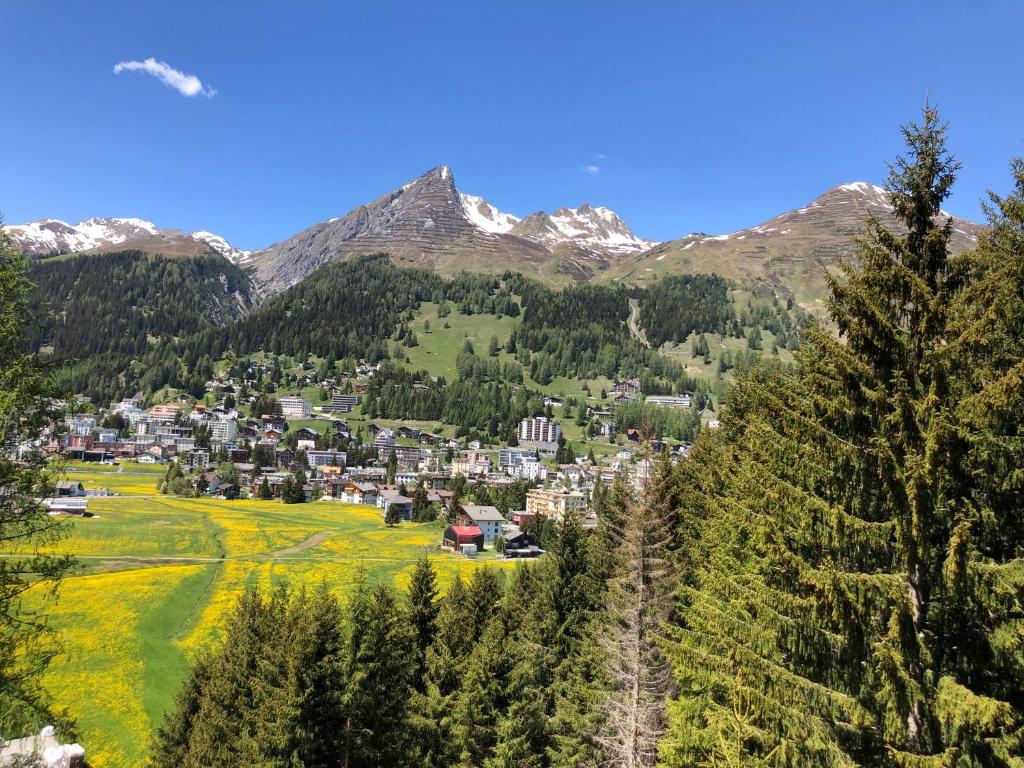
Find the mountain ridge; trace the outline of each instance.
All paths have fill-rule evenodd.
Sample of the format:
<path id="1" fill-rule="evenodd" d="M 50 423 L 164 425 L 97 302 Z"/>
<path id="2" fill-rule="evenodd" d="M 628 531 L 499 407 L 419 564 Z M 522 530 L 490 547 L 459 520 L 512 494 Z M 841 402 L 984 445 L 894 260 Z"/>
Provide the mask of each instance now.
<path id="1" fill-rule="evenodd" d="M 25 255 L 37 257 L 52 256 L 73 253 L 110 252 L 116 250 L 139 250 L 170 255 L 199 255 L 211 249 L 236 264 L 245 263 L 251 252 L 236 248 L 220 235 L 207 231 L 186 232 L 182 230 L 160 227 L 147 220 L 127 217 L 95 217 L 73 224 L 57 219 L 41 219 L 24 224 L 6 225 L 4 229 Z"/>
<path id="2" fill-rule="evenodd" d="M 386 252 L 397 265 L 427 268 L 446 276 L 465 271 L 489 273 L 519 272 L 556 286 L 587 281 L 622 281 L 642 285 L 670 274 L 716 273 L 736 283 L 768 283 L 812 312 L 824 304 L 827 269 L 856 254 L 855 237 L 862 235 L 871 216 L 898 230 L 886 189 L 864 181 L 840 183 L 802 205 L 747 228 L 724 234 L 692 233 L 660 244 L 639 237 L 610 209 L 585 203 L 576 207 L 534 212 L 520 218 L 497 208 L 483 197 L 459 191 L 450 168 L 444 164 L 344 214 L 317 223 L 258 252 L 242 251 L 211 231 L 186 232 L 158 227 L 147 220 L 128 218 L 92 218 L 73 226 L 55 218 L 4 227 L 26 254 L 39 257 L 64 253 L 108 252 L 129 249 L 168 255 L 197 255 L 214 251 L 246 270 L 263 298 L 307 278 L 326 263 Z M 952 253 L 972 248 L 984 226 L 953 216 Z"/>
<path id="3" fill-rule="evenodd" d="M 628 282 L 642 285 L 671 274 L 714 273 L 738 283 L 751 282 L 768 283 L 811 311 L 822 310 L 827 292 L 826 273 L 841 260 L 856 257 L 856 238 L 864 235 L 871 216 L 895 231 L 901 231 L 885 189 L 868 182 L 857 181 L 838 184 L 801 206 L 779 214 L 753 226 L 720 235 L 696 233 L 661 243 L 632 259 L 609 270 L 601 279 Z M 949 250 L 956 255 L 973 247 L 985 226 L 944 213 L 954 221 Z"/>
<path id="4" fill-rule="evenodd" d="M 443 164 L 370 202 L 355 207 L 344 215 L 325 220 L 252 255 L 257 281 L 266 294 L 275 293 L 309 275 L 325 263 L 385 251 L 399 264 L 426 267 L 448 275 L 464 269 L 486 272 L 518 271 L 557 282 L 583 281 L 627 257 L 655 245 L 636 236 L 612 210 L 583 205 L 575 209 L 562 208 L 550 215 L 538 212 L 522 219 L 497 209 L 484 198 L 459 191 L 450 168 Z"/>

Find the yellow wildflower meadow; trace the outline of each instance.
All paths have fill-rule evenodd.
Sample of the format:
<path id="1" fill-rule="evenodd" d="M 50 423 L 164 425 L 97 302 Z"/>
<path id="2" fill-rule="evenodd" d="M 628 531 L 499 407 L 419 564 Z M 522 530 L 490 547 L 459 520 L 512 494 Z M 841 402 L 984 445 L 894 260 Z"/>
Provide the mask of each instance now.
<path id="1" fill-rule="evenodd" d="M 90 500 L 95 517 L 73 520 L 69 537 L 56 548 L 78 556 L 82 571 L 66 580 L 51 618 L 67 651 L 46 677 L 47 688 L 79 723 L 80 734 L 94 768 L 142 764 L 152 730 L 172 702 L 191 656 L 218 637 L 224 618 L 241 592 L 252 585 L 267 590 L 286 580 L 295 587 L 324 583 L 344 597 L 362 573 L 371 584 L 385 579 L 405 588 L 417 561 L 426 552 L 434 561 L 442 590 L 458 573 L 467 578 L 478 567 L 514 567 L 511 561 L 466 558 L 438 551 L 443 524 L 404 523 L 389 529 L 376 508 L 329 501 L 289 506 L 276 501 L 187 499 L 156 495 L 152 477 L 146 490 L 127 475 L 121 489 L 138 488 L 137 494 Z M 95 482 L 118 477 L 111 473 Z"/>

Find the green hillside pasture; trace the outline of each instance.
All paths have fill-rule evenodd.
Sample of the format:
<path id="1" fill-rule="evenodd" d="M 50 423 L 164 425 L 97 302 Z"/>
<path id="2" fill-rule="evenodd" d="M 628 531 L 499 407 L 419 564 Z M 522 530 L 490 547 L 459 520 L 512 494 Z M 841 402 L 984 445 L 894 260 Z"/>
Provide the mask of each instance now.
<path id="1" fill-rule="evenodd" d="M 96 517 L 69 520 L 69 536 L 54 549 L 78 555 L 79 571 L 65 580 L 56 602 L 45 607 L 65 651 L 46 673 L 45 687 L 79 724 L 79 736 L 94 768 L 141 765 L 152 730 L 171 703 L 191 657 L 219 635 L 226 615 L 242 590 L 251 585 L 268 590 L 285 580 L 297 586 L 325 583 L 344 597 L 359 577 L 373 583 L 383 580 L 406 586 L 416 561 L 426 551 L 435 563 L 443 589 L 458 573 L 467 576 L 479 566 L 510 568 L 514 564 L 489 557 L 473 560 L 437 551 L 443 524 L 404 524 L 387 529 L 377 509 L 328 501 L 295 506 L 263 501 L 230 501 L 140 495 L 93 499 L 89 505 Z"/>

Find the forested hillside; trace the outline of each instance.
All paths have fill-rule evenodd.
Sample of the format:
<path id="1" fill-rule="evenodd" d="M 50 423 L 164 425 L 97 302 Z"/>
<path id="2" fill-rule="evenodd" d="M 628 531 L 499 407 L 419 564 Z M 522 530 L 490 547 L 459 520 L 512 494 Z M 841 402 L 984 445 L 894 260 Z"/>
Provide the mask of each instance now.
<path id="1" fill-rule="evenodd" d="M 234 321 L 253 305 L 250 278 L 237 266 L 216 253 L 191 257 L 163 257 L 130 250 L 114 253 L 66 256 L 31 260 L 28 275 L 35 285 L 32 299 L 34 319 L 26 331 L 31 350 L 45 352 L 58 361 L 57 378 L 62 389 L 106 400 L 139 390 L 138 360 L 167 355 L 178 338 Z"/>
<path id="2" fill-rule="evenodd" d="M 727 331 L 727 323 L 736 316 L 728 297 L 728 283 L 720 277 L 713 275 L 696 275 L 692 276 L 668 276 L 640 294 L 640 321 L 649 341 L 656 346 L 669 342 L 679 343 L 685 341 L 691 333 L 713 330 L 724 336 Z"/>
<path id="3" fill-rule="evenodd" d="M 256 310 L 225 330 L 211 330 L 187 340 L 181 346 L 187 355 L 208 354 L 216 358 L 228 351 L 243 354 L 261 350 L 303 358 L 311 354 L 330 359 L 361 358 L 375 362 L 388 356 L 387 341 L 424 301 L 449 302 L 465 313 L 480 313 L 518 315 L 519 309 L 497 277 L 464 273 L 447 280 L 428 270 L 395 267 L 384 254 L 325 266 L 314 275 L 269 299 Z"/>
<path id="4" fill-rule="evenodd" d="M 153 256 L 136 251 L 39 259 L 30 261 L 30 277 L 36 285 L 35 299 L 45 313 L 32 329 L 34 347 L 50 345 L 57 356 L 83 358 L 103 353 L 133 356 L 144 354 L 153 344 L 164 343 L 214 325 L 223 325 L 241 316 L 251 305 L 251 284 L 240 268 L 216 254 L 184 258 Z"/>
<path id="5" fill-rule="evenodd" d="M 450 313 L 517 319 L 507 338 L 496 339 L 500 348 L 516 358 L 495 368 L 479 349 L 480 362 L 460 367 L 460 379 L 517 387 L 528 377 L 542 387 L 558 376 L 576 379 L 638 377 L 648 392 L 683 391 L 693 386 L 680 363 L 646 347 L 631 334 L 628 324 L 630 295 L 622 286 L 576 286 L 558 290 L 513 273 L 502 277 L 465 273 L 447 279 L 427 270 L 395 267 L 384 254 L 329 265 L 229 323 L 222 322 L 249 303 L 247 277 L 222 258 L 166 259 L 131 253 L 44 261 L 36 267 L 40 298 L 64 310 L 39 329 L 33 344 L 51 343 L 54 356 L 76 358 L 59 370 L 65 388 L 105 400 L 142 390 L 146 395 L 167 386 L 198 393 L 218 360 L 262 353 L 298 359 L 364 360 L 372 364 L 405 355 L 402 351 L 419 344 L 410 324 L 420 316 L 424 301 L 437 306 L 437 323 L 443 325 Z M 733 317 L 731 304 L 719 295 L 717 309 L 710 314 L 707 305 L 669 292 L 657 305 L 679 325 L 702 332 L 718 330 L 722 316 Z M 423 404 L 438 396 L 417 395 L 402 406 L 385 394 L 380 400 L 381 414 L 401 419 L 445 409 Z M 494 402 L 494 395 L 468 394 L 465 402 Z M 490 429 L 478 419 L 463 418 L 454 423 Z M 84 322 L 86 307 L 95 307 L 101 319 Z"/>

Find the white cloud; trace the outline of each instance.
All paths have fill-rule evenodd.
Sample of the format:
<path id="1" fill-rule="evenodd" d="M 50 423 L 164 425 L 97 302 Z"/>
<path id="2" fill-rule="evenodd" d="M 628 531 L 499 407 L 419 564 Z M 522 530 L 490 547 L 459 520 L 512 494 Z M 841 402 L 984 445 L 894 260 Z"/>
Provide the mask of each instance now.
<path id="1" fill-rule="evenodd" d="M 213 87 L 206 85 L 195 75 L 187 74 L 175 69 L 165 62 L 158 61 L 151 57 L 143 61 L 123 61 L 116 64 L 113 69 L 114 73 L 118 74 L 124 71 L 142 71 L 155 77 L 169 87 L 173 88 L 183 95 L 189 97 L 201 95 L 211 98 L 218 92 Z"/>
<path id="2" fill-rule="evenodd" d="M 584 165 L 579 169 L 584 172 L 591 175 L 595 175 L 600 174 L 601 170 L 600 166 L 591 164 L 592 165 Z"/>

